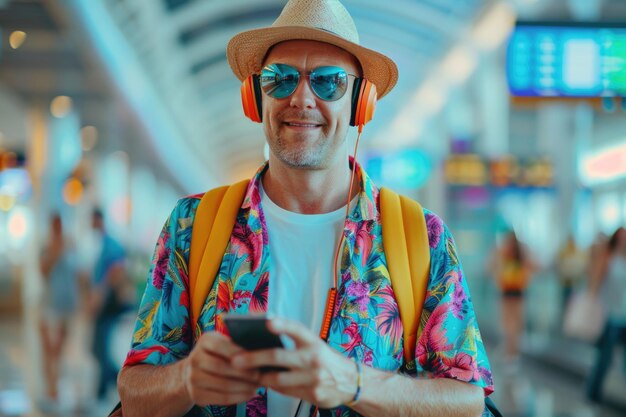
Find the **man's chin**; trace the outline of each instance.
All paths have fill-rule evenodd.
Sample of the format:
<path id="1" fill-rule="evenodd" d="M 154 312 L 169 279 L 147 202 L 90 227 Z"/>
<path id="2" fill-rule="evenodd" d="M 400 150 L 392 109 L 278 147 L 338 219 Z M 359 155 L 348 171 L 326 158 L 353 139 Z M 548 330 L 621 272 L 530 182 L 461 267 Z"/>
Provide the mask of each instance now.
<path id="1" fill-rule="evenodd" d="M 277 155 L 277 156 L 280 161 L 289 167 L 294 169 L 309 170 L 316 170 L 323 169 L 324 165 L 323 162 L 319 157 L 319 155 L 289 155 L 281 154 Z"/>

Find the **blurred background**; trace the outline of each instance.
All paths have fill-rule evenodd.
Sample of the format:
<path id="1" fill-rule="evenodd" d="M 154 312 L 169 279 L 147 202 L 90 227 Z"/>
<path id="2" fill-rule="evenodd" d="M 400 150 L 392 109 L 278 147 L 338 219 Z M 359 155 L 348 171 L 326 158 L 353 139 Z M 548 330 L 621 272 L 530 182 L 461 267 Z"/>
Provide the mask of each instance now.
<path id="1" fill-rule="evenodd" d="M 379 103 L 374 120 L 365 128 L 359 158 L 378 186 L 384 185 L 413 197 L 443 217 L 455 236 L 497 385 L 493 397 L 506 416 L 626 416 L 626 231 L 626 164 L 626 0 L 344 0 L 360 32 L 362 44 L 393 57 L 401 71 L 397 87 Z M 238 83 L 224 56 L 227 42 L 238 31 L 270 25 L 285 4 L 285 0 L 0 0 L 0 416 L 105 416 L 117 400 L 114 376 L 129 347 L 137 304 L 141 296 L 159 230 L 178 198 L 251 176 L 265 159 L 262 128 L 242 115 Z"/>

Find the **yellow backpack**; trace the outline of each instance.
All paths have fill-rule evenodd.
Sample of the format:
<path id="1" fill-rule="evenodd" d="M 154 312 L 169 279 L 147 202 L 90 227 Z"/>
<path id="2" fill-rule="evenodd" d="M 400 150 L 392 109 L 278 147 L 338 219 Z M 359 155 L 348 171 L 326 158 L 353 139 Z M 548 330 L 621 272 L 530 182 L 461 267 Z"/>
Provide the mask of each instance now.
<path id="1" fill-rule="evenodd" d="M 383 243 L 392 285 L 398 305 L 404 332 L 404 354 L 407 365 L 414 360 L 417 332 L 426 291 L 430 267 L 430 253 L 425 220 L 421 206 L 415 201 L 400 195 L 386 188 L 381 188 L 380 197 Z M 247 188 L 249 180 L 245 180 L 232 185 L 216 188 L 205 193 L 196 211 L 193 228 L 189 264 L 189 281 L 191 296 L 191 315 L 192 329 L 196 332 L 198 318 L 218 271 Z"/>

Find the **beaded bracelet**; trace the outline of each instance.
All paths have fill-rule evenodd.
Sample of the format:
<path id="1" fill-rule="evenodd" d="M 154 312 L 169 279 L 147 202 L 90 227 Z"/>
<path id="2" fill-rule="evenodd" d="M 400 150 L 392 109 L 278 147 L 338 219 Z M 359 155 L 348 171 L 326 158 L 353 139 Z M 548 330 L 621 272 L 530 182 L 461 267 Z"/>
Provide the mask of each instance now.
<path id="1" fill-rule="evenodd" d="M 357 371 L 357 388 L 354 396 L 352 400 L 346 404 L 348 407 L 352 408 L 358 401 L 360 397 L 361 391 L 361 385 L 362 371 L 361 366 L 357 360 L 355 360 L 356 367 Z"/>

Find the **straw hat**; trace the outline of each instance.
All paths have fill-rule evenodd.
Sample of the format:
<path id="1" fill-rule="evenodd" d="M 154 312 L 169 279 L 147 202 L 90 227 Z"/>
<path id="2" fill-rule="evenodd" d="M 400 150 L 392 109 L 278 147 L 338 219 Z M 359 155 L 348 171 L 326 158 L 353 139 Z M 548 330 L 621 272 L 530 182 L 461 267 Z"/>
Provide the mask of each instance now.
<path id="1" fill-rule="evenodd" d="M 270 27 L 251 30 L 237 34 L 230 41 L 227 48 L 227 57 L 234 74 L 242 81 L 252 74 L 260 72 L 266 53 L 274 45 L 285 40 L 313 40 L 331 44 L 350 52 L 359 60 L 364 72 L 363 76 L 376 85 L 379 99 L 387 94 L 397 82 L 398 72 L 395 63 L 389 58 L 382 54 L 359 45 L 359 37 L 353 20 L 343 5 L 337 0 L 289 0 L 280 15 Z"/>

